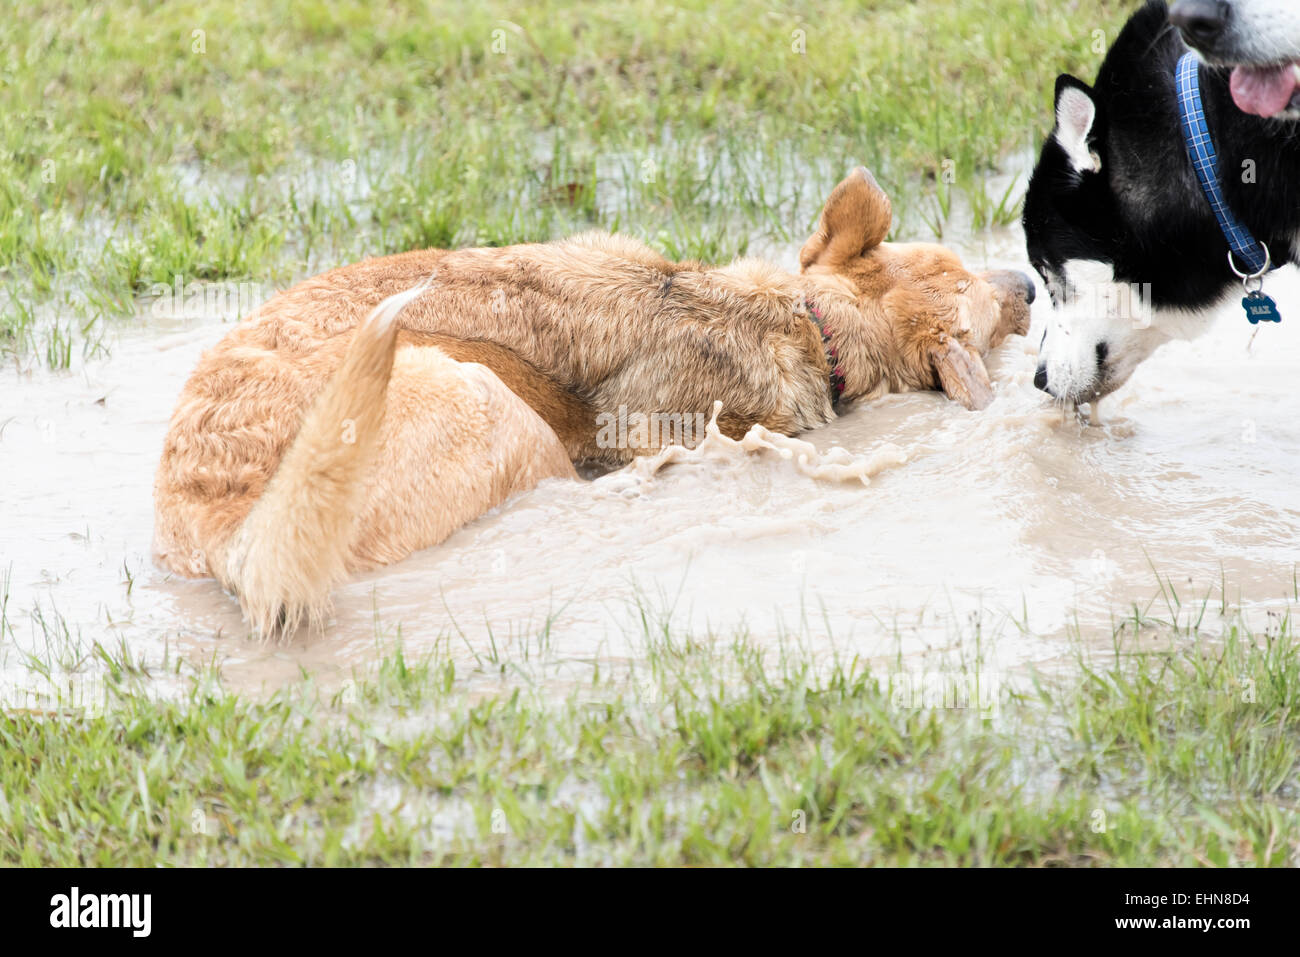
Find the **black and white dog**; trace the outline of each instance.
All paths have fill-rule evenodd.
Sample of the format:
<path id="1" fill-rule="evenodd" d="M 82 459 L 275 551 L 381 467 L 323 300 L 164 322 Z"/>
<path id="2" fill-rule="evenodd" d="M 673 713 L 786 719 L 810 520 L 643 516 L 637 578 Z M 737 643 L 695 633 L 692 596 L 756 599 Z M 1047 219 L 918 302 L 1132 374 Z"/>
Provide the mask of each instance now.
<path id="1" fill-rule="evenodd" d="M 1064 402 L 1090 403 L 1120 388 L 1142 361 L 1167 340 L 1197 336 L 1210 326 L 1214 308 L 1244 291 L 1228 259 L 1229 246 L 1187 153 L 1174 75 L 1190 44 L 1200 55 L 1199 77 L 1207 126 L 1217 148 L 1223 193 L 1238 220 L 1268 248 L 1274 265 L 1300 261 L 1300 0 L 1179 0 L 1170 7 L 1164 0 L 1151 0 L 1130 20 L 1107 55 L 1093 87 L 1067 74 L 1056 81 L 1056 127 L 1043 149 L 1025 200 L 1024 223 L 1030 260 L 1047 284 L 1055 306 L 1042 342 L 1036 385 Z M 1282 303 L 1285 313 L 1300 323 L 1300 304 Z"/>

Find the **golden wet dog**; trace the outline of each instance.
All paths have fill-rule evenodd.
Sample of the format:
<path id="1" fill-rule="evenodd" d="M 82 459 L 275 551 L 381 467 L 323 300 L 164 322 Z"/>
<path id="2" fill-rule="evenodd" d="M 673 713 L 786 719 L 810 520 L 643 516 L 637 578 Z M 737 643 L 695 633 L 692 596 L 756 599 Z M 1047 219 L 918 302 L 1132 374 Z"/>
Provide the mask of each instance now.
<path id="1" fill-rule="evenodd" d="M 602 234 L 509 248 L 417 251 L 358 263 L 312 278 L 272 298 L 203 357 L 179 397 L 156 478 L 155 556 L 164 567 L 187 577 L 213 576 L 237 596 L 253 629 L 265 636 L 323 616 L 331 588 L 351 571 L 385 565 L 440 542 L 460 526 L 546 478 L 576 476 L 574 462 L 622 463 L 661 444 L 603 442 L 600 423 L 626 410 L 670 419 L 707 413 L 721 400 L 721 430 L 736 438 L 756 424 L 791 436 L 832 420 L 835 402 L 937 387 L 972 410 L 993 398 L 982 356 L 1010 334 L 1026 332 L 1032 288 L 1019 273 L 974 275 L 940 246 L 887 244 L 891 203 L 866 170 L 858 169 L 832 192 L 795 275 L 766 262 L 745 259 L 720 268 L 670 262 L 635 240 Z"/>

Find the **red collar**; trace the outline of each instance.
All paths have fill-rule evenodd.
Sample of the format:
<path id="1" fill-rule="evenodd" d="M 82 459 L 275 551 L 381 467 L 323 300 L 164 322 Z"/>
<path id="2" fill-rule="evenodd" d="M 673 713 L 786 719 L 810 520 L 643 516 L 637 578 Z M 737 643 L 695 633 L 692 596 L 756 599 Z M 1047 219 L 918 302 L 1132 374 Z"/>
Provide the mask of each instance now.
<path id="1" fill-rule="evenodd" d="M 821 333 L 828 364 L 831 370 L 829 384 L 833 406 L 840 402 L 846 387 L 846 383 L 837 349 L 833 341 L 832 331 L 818 307 L 810 298 L 805 298 L 805 306 L 809 314 L 813 318 Z"/>

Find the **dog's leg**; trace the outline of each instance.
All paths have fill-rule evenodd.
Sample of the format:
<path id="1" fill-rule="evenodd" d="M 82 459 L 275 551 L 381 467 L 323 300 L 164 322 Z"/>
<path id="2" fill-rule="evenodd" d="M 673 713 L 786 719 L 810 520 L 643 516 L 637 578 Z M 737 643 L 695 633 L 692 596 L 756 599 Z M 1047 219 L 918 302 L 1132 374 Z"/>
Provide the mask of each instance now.
<path id="1" fill-rule="evenodd" d="M 337 373 L 307 413 L 296 437 L 252 510 L 229 539 L 211 549 L 211 566 L 223 584 L 236 594 L 251 625 L 263 638 L 293 631 L 303 618 L 319 623 L 328 607 L 329 590 L 351 570 L 397 561 L 416 550 L 439 543 L 461 525 L 544 478 L 576 475 L 554 431 L 486 366 L 451 359 L 436 348 L 398 347 L 397 314 L 417 291 L 385 301 L 358 330 Z"/>
<path id="2" fill-rule="evenodd" d="M 376 460 L 366 488 L 349 565 L 358 570 L 388 564 L 440 542 L 465 523 L 549 477 L 577 478 L 561 440 L 540 416 L 484 365 L 453 360 L 436 347 L 406 347 L 398 349 L 388 391 L 388 407 Z"/>

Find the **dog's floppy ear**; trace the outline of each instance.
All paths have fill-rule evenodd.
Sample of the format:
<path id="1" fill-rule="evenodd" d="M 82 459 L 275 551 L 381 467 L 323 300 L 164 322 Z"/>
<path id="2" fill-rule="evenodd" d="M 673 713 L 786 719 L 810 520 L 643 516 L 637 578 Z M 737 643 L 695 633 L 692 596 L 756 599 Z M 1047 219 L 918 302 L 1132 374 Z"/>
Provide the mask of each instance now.
<path id="1" fill-rule="evenodd" d="M 1075 171 L 1082 174 L 1100 172 L 1102 165 L 1100 157 L 1089 143 L 1097 120 L 1097 107 L 1093 90 L 1082 81 L 1068 74 L 1064 74 L 1057 78 L 1055 97 L 1056 126 L 1052 134 L 1057 143 L 1062 147 Z"/>
<path id="2" fill-rule="evenodd" d="M 972 411 L 982 410 L 992 403 L 994 396 L 992 385 L 983 361 L 977 352 L 951 337 L 945 336 L 943 340 L 931 348 L 931 360 L 943 391 L 950 398 Z"/>
<path id="3" fill-rule="evenodd" d="M 833 190 L 823 209 L 817 233 L 808 240 L 800 254 L 801 267 L 805 269 L 815 264 L 835 267 L 863 255 L 880 244 L 888 233 L 892 222 L 892 204 L 872 174 L 865 167 L 857 167 Z"/>

